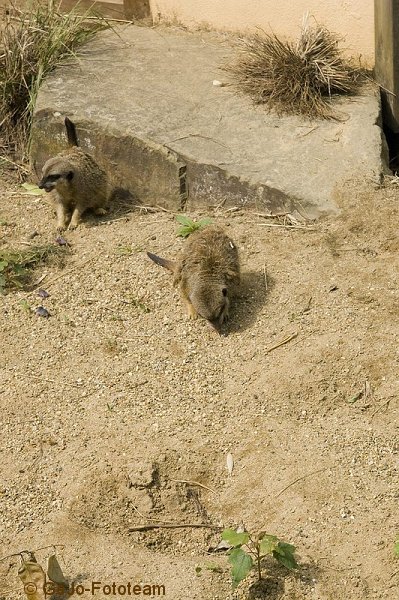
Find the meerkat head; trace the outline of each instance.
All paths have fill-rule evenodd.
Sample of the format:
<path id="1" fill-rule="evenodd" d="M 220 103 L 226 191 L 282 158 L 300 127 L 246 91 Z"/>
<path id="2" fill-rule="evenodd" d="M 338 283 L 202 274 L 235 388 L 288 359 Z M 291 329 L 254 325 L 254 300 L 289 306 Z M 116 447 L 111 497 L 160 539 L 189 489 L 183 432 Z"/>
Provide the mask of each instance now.
<path id="1" fill-rule="evenodd" d="M 59 157 L 55 157 L 48 160 L 45 164 L 42 170 L 42 177 L 38 187 L 45 190 L 47 193 L 57 188 L 60 192 L 64 187 L 70 187 L 72 181 L 74 177 L 74 170 L 69 161 L 64 158 Z"/>
<path id="2" fill-rule="evenodd" d="M 230 302 L 228 294 L 228 289 L 226 285 L 218 283 L 211 283 L 207 282 L 196 289 L 194 291 L 190 296 L 190 300 L 200 316 L 208 320 L 208 321 L 218 332 L 224 321 L 228 319 Z"/>

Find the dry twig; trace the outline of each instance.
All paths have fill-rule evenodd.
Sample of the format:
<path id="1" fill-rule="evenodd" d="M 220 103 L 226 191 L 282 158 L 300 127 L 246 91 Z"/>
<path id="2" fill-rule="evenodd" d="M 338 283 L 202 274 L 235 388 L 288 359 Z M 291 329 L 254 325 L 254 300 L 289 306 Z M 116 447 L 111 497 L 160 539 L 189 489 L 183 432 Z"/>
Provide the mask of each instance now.
<path id="1" fill-rule="evenodd" d="M 216 493 L 216 491 L 211 488 L 210 488 L 199 482 L 187 480 L 174 479 L 170 479 L 170 481 L 176 482 L 179 483 L 183 483 L 189 485 L 198 486 L 209 491 L 213 493 Z"/>
<path id="2" fill-rule="evenodd" d="M 222 527 L 209 524 L 186 524 L 166 523 L 162 524 L 160 523 L 158 524 L 148 524 L 139 526 L 131 527 L 127 530 L 130 532 L 141 531 L 145 531 L 153 529 L 164 528 L 168 528 L 172 529 L 179 528 L 205 528 L 217 530 L 222 530 Z"/>
<path id="3" fill-rule="evenodd" d="M 312 231 L 316 230 L 312 227 L 300 225 L 285 224 L 259 223 L 260 226 L 275 228 L 283 228 L 292 230 L 293 229 L 298 230 Z"/>
<path id="4" fill-rule="evenodd" d="M 373 418 L 375 415 L 376 414 L 385 407 L 388 406 L 391 401 L 392 401 L 393 397 L 390 397 L 389 399 L 379 405 L 375 411 L 371 414 L 371 418 Z"/>
<path id="5" fill-rule="evenodd" d="M 276 498 L 283 494 L 285 491 L 300 481 L 304 479 L 331 468 L 332 467 L 324 467 L 322 468 L 317 470 L 310 473 L 304 475 L 296 479 L 289 484 L 285 487 L 275 496 Z"/>
<path id="6" fill-rule="evenodd" d="M 266 354 L 286 344 L 297 337 L 298 336 L 298 332 L 295 332 L 295 333 L 288 337 L 284 339 L 280 342 L 266 350 Z"/>

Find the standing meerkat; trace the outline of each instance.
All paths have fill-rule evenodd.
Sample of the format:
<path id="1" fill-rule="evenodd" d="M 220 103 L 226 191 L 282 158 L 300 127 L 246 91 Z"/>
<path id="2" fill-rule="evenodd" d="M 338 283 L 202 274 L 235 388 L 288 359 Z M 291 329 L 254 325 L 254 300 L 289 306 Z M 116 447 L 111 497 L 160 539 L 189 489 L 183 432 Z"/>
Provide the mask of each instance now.
<path id="1" fill-rule="evenodd" d="M 103 215 L 107 213 L 107 208 L 109 191 L 108 178 L 106 173 L 91 156 L 78 147 L 78 143 L 75 125 L 66 116 L 65 120 L 69 149 L 48 160 L 44 165 L 42 171 L 42 177 L 38 187 L 48 192 L 53 192 L 57 217 L 57 230 L 62 231 L 68 228 L 72 230 L 78 226 L 82 215 L 87 209 L 93 209 L 96 215 Z"/>
<path id="2" fill-rule="evenodd" d="M 199 315 L 204 318 L 218 331 L 229 315 L 230 300 L 238 288 L 240 281 L 240 270 L 238 250 L 233 242 L 219 226 L 210 226 L 191 234 L 185 246 L 180 259 L 176 262 L 161 258 L 151 253 L 147 253 L 150 259 L 174 273 L 174 285 L 179 286 L 189 317 L 194 319 Z"/>

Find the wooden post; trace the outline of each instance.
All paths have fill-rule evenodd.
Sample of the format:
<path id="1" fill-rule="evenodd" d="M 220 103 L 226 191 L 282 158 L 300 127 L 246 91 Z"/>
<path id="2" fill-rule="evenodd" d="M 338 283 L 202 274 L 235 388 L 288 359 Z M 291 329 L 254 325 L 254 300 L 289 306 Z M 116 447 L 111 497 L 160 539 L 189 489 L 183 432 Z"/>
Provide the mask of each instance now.
<path id="1" fill-rule="evenodd" d="M 382 87 L 381 91 L 382 97 L 384 120 L 387 126 L 391 128 L 393 132 L 399 133 L 399 0 L 374 0 L 375 24 L 375 76 L 376 80 Z"/>
<path id="2" fill-rule="evenodd" d="M 151 18 L 150 0 L 123 0 L 125 17 L 127 19 L 133 19 L 133 20 Z"/>
<path id="3" fill-rule="evenodd" d="M 89 8 L 107 18 L 121 19 L 125 19 L 123 0 L 62 0 L 60 7 L 63 12 L 67 12 L 74 10 L 81 14 L 86 13 Z"/>

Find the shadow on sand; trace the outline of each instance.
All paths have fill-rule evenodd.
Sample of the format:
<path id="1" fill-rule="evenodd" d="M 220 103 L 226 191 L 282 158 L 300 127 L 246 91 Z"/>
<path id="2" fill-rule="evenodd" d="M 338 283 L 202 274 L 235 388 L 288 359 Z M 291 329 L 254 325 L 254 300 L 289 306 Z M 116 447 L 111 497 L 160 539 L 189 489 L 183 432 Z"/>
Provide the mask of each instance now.
<path id="1" fill-rule="evenodd" d="M 229 321 L 223 326 L 223 333 L 227 335 L 248 329 L 255 323 L 258 315 L 268 300 L 268 296 L 271 290 L 274 286 L 274 280 L 268 275 L 266 280 L 265 272 L 259 271 L 254 272 L 250 271 L 242 273 L 240 289 L 236 298 L 233 299 Z"/>

